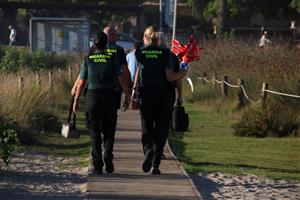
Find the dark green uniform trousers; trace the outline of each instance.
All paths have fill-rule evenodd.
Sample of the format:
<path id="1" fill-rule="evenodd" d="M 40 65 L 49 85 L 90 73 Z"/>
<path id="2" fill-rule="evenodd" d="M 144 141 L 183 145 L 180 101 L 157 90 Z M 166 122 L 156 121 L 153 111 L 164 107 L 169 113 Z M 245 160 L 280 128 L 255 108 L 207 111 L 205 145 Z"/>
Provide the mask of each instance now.
<path id="1" fill-rule="evenodd" d="M 86 97 L 86 103 L 85 107 L 86 113 L 86 125 L 89 130 L 91 138 L 92 151 L 91 153 L 94 166 L 99 167 L 103 167 L 102 152 L 102 140 L 104 147 L 104 160 L 112 161 L 113 157 L 113 149 L 115 136 L 117 117 L 117 97 L 116 93 L 112 90 L 88 90 Z"/>
<path id="2" fill-rule="evenodd" d="M 141 105 L 140 109 L 142 122 L 142 141 L 144 153 L 146 156 L 150 151 L 153 156 L 152 165 L 155 169 L 159 167 L 161 160 L 161 155 L 168 136 L 169 121 L 170 117 L 170 113 L 172 109 L 170 102 L 172 97 L 170 87 L 168 86 L 147 86 L 140 88 Z"/>

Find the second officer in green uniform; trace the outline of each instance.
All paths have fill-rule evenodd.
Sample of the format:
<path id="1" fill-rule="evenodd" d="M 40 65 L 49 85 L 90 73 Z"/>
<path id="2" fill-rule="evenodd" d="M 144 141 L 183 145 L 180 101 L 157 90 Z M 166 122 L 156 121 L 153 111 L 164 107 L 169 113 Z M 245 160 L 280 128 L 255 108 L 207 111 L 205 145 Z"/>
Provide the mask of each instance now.
<path id="1" fill-rule="evenodd" d="M 161 160 L 161 155 L 168 136 L 169 118 L 172 107 L 170 103 L 172 96 L 172 89 L 169 82 L 180 79 L 186 75 L 186 71 L 181 71 L 177 73 L 173 73 L 173 65 L 171 59 L 171 55 L 169 49 L 158 47 L 158 36 L 154 31 L 152 27 L 150 27 L 145 30 L 143 39 L 144 41 L 145 48 L 135 51 L 136 58 L 140 66 L 138 70 L 139 78 L 138 84 L 139 86 L 141 102 L 140 108 L 142 124 L 142 143 L 145 157 L 142 168 L 145 173 L 149 172 L 152 167 L 152 174 L 160 174 L 160 170 L 159 168 Z"/>
<path id="2" fill-rule="evenodd" d="M 125 94 L 125 101 L 123 107 L 125 111 L 128 108 L 130 96 L 127 82 L 122 75 L 122 70 L 115 54 L 111 54 L 107 52 L 107 35 L 101 31 L 94 39 L 94 43 L 93 43 L 95 51 L 91 52 L 85 59 L 80 71 L 80 78 L 76 87 L 74 107 L 73 108 L 75 113 L 78 109 L 78 99 L 86 83 L 87 85 L 87 91 L 85 103 L 86 119 L 86 125 L 89 130 L 91 138 L 92 152 L 91 151 L 94 170 L 94 173 L 102 173 L 102 169 L 105 163 L 105 169 L 107 173 L 111 173 L 114 171 L 113 158 L 113 149 L 115 136 L 118 104 L 118 96 L 114 90 L 115 84 L 115 77 L 118 77 L 118 80 Z M 104 153 L 102 159 L 102 142 L 104 147 Z"/>

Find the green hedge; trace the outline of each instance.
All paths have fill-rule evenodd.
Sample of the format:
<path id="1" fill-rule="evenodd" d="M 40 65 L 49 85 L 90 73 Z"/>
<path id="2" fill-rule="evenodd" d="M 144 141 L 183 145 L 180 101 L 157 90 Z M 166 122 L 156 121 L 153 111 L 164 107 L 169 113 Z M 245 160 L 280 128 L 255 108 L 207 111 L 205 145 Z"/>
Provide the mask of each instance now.
<path id="1" fill-rule="evenodd" d="M 29 69 L 33 71 L 51 68 L 59 66 L 60 67 L 64 67 L 68 64 L 68 60 L 69 60 L 68 56 L 58 55 L 52 52 L 46 52 L 41 50 L 32 52 L 33 53 L 29 52 L 26 48 L 6 47 L 2 47 L 4 46 L 0 47 L 0 60 L 1 58 L 0 66 L 0 70 L 9 71 L 16 71 L 20 69 Z"/>
<path id="2" fill-rule="evenodd" d="M 297 114 L 293 112 L 286 106 L 276 103 L 272 103 L 268 105 L 267 104 L 266 108 L 262 109 L 258 107 L 250 107 L 243 112 L 240 120 L 232 126 L 234 129 L 235 135 L 240 136 L 245 136 L 262 138 L 267 136 L 278 137 L 295 136 L 299 136 L 299 132 L 300 124 Z"/>

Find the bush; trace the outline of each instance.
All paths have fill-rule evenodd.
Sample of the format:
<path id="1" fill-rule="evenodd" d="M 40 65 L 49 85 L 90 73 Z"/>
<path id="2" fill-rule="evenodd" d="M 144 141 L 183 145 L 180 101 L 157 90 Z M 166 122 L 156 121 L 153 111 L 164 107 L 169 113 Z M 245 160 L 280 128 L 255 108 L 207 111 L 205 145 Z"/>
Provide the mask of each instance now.
<path id="1" fill-rule="evenodd" d="M 9 163 L 9 159 L 12 149 L 12 144 L 14 144 L 18 141 L 17 138 L 17 132 L 14 130 L 7 127 L 9 127 L 1 118 L 0 121 L 0 156 L 1 158 L 5 163 L 7 166 Z"/>
<path id="2" fill-rule="evenodd" d="M 272 103 L 264 109 L 254 108 L 248 108 L 242 113 L 241 120 L 233 125 L 234 131 L 235 131 L 235 135 L 239 136 L 260 137 L 260 138 L 270 136 L 278 137 L 295 136 L 299 136 L 299 130 L 300 124 L 297 117 L 296 113 L 292 111 L 285 106 L 280 105 L 278 104 Z"/>
<path id="3" fill-rule="evenodd" d="M 73 62 L 73 59 L 68 58 L 71 56 L 63 55 L 56 55 L 56 54 L 40 50 L 31 53 L 25 48 L 8 47 L 5 49 L 0 47 L 0 58 L 2 57 L 0 64 L 0 69 L 6 71 L 14 72 L 21 69 L 25 69 L 27 68 L 33 71 L 45 69 L 51 69 L 58 66 L 61 67 L 65 67 L 68 63 L 69 62 Z"/>
<path id="4" fill-rule="evenodd" d="M 5 53 L 5 54 L 2 59 L 1 64 L 1 70 L 10 71 L 17 71 L 19 68 L 19 58 L 20 54 L 17 48 L 15 47 L 7 47 Z"/>

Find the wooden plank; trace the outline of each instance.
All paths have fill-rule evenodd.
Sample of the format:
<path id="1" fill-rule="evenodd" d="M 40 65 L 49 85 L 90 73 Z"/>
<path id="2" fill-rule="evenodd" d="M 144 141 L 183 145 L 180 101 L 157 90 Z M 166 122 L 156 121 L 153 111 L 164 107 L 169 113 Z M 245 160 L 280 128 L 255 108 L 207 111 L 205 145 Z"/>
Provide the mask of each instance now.
<path id="1" fill-rule="evenodd" d="M 114 158 L 115 170 L 114 174 L 106 174 L 106 173 L 98 175 L 93 174 L 89 174 L 89 181 L 87 191 L 86 199 L 93 200 L 113 199 L 148 200 L 195 200 L 201 198 L 197 194 L 192 186 L 188 177 L 182 170 L 179 164 L 168 149 L 169 148 L 165 148 L 164 153 L 168 159 L 162 160 L 160 168 L 163 174 L 159 175 L 151 175 L 151 173 L 144 173 L 142 170 L 142 165 L 144 157 L 142 149 L 141 138 L 141 133 L 140 118 L 138 112 L 134 111 L 129 111 L 124 113 L 120 111 L 119 117 L 114 150 L 115 160 Z"/>

